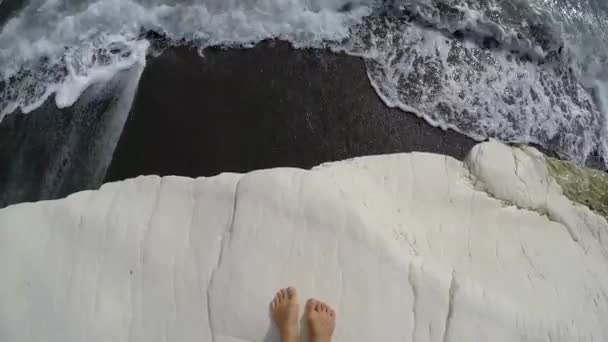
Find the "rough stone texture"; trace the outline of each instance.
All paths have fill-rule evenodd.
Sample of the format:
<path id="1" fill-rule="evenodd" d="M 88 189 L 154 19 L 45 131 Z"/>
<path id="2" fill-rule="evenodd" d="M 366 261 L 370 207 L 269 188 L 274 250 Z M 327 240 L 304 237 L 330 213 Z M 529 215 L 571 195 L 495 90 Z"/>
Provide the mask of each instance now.
<path id="1" fill-rule="evenodd" d="M 603 341 L 608 339 L 608 284 L 606 243 L 601 237 L 608 229 L 607 220 L 565 198 L 534 149 L 519 150 L 491 142 L 476 146 L 464 163 L 446 156 L 421 153 L 374 156 L 321 165 L 309 171 L 297 169 L 277 169 L 197 179 L 149 176 L 105 185 L 98 191 L 76 193 L 65 200 L 16 205 L 0 211 L 0 341 L 42 341 L 276 341 L 276 332 L 269 321 L 268 304 L 277 288 L 289 285 L 297 286 L 303 299 L 313 296 L 328 300 L 338 311 L 337 341 Z"/>
<path id="2" fill-rule="evenodd" d="M 587 206 L 591 209 L 608 219 L 608 173 L 598 170 L 579 166 L 572 162 L 559 160 L 552 158 L 547 158 L 547 163 L 552 175 L 557 181 L 563 189 L 565 195 L 572 200 Z"/>

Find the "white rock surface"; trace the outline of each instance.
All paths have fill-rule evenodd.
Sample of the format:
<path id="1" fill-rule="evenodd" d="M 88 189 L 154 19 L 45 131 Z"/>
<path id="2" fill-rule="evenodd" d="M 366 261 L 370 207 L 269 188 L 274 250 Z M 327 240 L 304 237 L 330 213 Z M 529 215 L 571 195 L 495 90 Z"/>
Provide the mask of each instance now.
<path id="1" fill-rule="evenodd" d="M 568 201 L 547 174 L 542 157 L 532 150 L 511 149 L 492 141 L 475 147 L 465 164 L 445 156 L 418 153 L 367 157 L 323 165 L 310 171 L 291 169 L 264 170 L 244 175 L 227 174 L 205 179 L 143 177 L 103 186 L 99 191 L 77 193 L 64 200 L 12 206 L 0 212 L 0 341 L 180 341 L 277 341 L 267 311 L 269 302 L 279 286 L 296 285 L 303 299 L 313 296 L 329 301 L 339 313 L 335 341 L 363 342 L 376 341 L 608 341 L 608 264 L 606 238 L 608 223 L 588 209 Z"/>

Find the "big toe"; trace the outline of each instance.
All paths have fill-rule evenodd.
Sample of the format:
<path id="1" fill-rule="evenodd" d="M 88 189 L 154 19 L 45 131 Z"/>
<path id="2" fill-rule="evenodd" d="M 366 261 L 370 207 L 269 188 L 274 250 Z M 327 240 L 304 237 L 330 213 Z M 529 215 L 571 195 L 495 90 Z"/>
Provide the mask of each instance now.
<path id="1" fill-rule="evenodd" d="M 317 306 L 318 302 L 317 300 L 311 298 L 311 299 L 308 300 L 306 304 L 306 311 L 309 312 L 314 311 L 316 306 Z"/>
<path id="2" fill-rule="evenodd" d="M 289 287 L 284 290 L 286 290 L 286 294 L 287 298 L 291 300 L 296 299 L 297 299 L 297 290 L 293 287 Z"/>
<path id="3" fill-rule="evenodd" d="M 283 303 L 292 302 L 297 299 L 297 293 L 296 289 L 292 287 L 287 287 L 289 288 L 284 288 L 279 290 L 276 294 L 272 302 L 271 303 L 271 307 L 274 308 L 278 306 Z"/>
<path id="4" fill-rule="evenodd" d="M 332 307 L 327 304 L 323 302 L 312 298 L 307 301 L 306 306 L 306 312 L 309 313 L 313 312 L 325 315 L 331 317 L 335 317 L 335 312 Z"/>
<path id="5" fill-rule="evenodd" d="M 279 293 L 280 299 L 283 300 L 287 299 L 288 297 L 287 289 L 285 288 L 284 288 L 279 291 Z"/>

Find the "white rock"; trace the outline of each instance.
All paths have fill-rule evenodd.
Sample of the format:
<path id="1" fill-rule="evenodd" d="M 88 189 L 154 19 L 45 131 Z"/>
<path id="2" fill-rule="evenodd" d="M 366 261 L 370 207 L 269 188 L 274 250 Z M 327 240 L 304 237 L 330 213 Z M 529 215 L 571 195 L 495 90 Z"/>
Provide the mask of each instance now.
<path id="1" fill-rule="evenodd" d="M 274 169 L 242 175 L 228 174 L 206 179 L 144 177 L 103 186 L 99 191 L 77 193 L 64 200 L 12 206 L 0 212 L 0 341 L 277 341 L 268 313 L 268 304 L 277 289 L 291 284 L 299 289 L 302 300 L 312 296 L 328 301 L 339 312 L 335 341 L 608 341 L 608 260 L 603 239 L 608 229 L 607 222 L 584 207 L 570 202 L 547 174 L 542 156 L 530 150 L 511 149 L 492 141 L 475 147 L 465 164 L 445 156 L 415 153 L 360 158 L 320 166 L 312 170 Z"/>

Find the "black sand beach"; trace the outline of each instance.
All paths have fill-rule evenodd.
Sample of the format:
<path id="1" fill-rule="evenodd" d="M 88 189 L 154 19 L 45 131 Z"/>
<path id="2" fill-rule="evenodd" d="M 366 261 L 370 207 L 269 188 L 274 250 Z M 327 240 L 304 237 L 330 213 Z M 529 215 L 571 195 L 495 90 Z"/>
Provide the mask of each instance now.
<path id="1" fill-rule="evenodd" d="M 207 49 L 202 60 L 194 50 L 182 48 L 168 50 L 160 57 L 150 60 L 142 77 L 137 96 L 105 181 L 120 180 L 146 174 L 197 176 L 212 176 L 226 171 L 239 172 L 282 166 L 309 168 L 324 162 L 344 159 L 365 155 L 415 151 L 436 152 L 462 159 L 476 142 L 460 134 L 431 127 L 424 120 L 400 110 L 387 108 L 370 86 L 362 59 L 320 50 L 294 50 L 285 42 L 267 41 L 251 49 Z"/>
<path id="2" fill-rule="evenodd" d="M 0 124 L 0 207 L 15 203 L 60 198 L 81 190 L 97 188 L 101 185 L 129 112 L 130 100 L 136 85 L 137 78 L 133 76 L 135 70 L 127 70 L 118 74 L 112 81 L 102 85 L 95 85 L 88 89 L 73 106 L 63 109 L 57 109 L 54 99 L 49 99 L 39 108 L 28 114 L 17 113 L 7 116 Z M 125 91 L 130 83 L 131 93 Z"/>
<path id="3" fill-rule="evenodd" d="M 442 153 L 462 159 L 476 142 L 458 133 L 432 127 L 414 115 L 386 107 L 370 86 L 362 59 L 320 50 L 295 50 L 282 41 L 266 41 L 251 49 L 206 49 L 202 58 L 193 50 L 186 47 L 168 49 L 159 57 L 149 58 L 128 118 L 123 131 L 120 119 L 109 113 L 118 99 L 112 92 L 114 85 L 105 86 L 108 95 L 92 106 L 80 100 L 70 109 L 57 110 L 51 99 L 41 108 L 27 115 L 10 115 L 0 125 L 0 207 L 19 202 L 60 198 L 77 191 L 98 188 L 102 183 L 144 175 L 212 176 L 224 172 L 245 172 L 257 169 L 286 166 L 308 168 L 321 163 L 365 155 L 416 151 Z"/>

